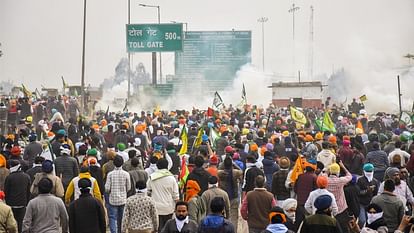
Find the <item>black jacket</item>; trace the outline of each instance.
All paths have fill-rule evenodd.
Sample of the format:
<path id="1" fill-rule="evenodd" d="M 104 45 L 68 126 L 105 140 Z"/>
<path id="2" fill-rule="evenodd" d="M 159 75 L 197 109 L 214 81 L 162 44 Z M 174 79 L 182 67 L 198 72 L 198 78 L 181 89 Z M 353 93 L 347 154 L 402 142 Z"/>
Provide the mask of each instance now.
<path id="1" fill-rule="evenodd" d="M 102 195 L 105 193 L 105 189 L 102 168 L 97 166 L 89 166 L 89 171 L 92 177 L 94 177 L 97 181 L 100 191 Z"/>
<path id="2" fill-rule="evenodd" d="M 379 182 L 374 177 L 373 180 L 370 182 L 368 182 L 368 179 L 364 176 L 363 176 L 359 178 L 358 177 L 357 184 L 359 188 L 359 200 L 360 204 L 364 206 L 368 206 L 370 203 L 373 197 L 376 196 L 379 188 Z M 367 189 L 370 186 L 374 187 L 374 189 L 372 191 Z"/>
<path id="3" fill-rule="evenodd" d="M 192 220 L 189 220 L 188 225 L 186 222 L 183 227 L 179 232 L 176 226 L 176 221 L 175 219 L 171 219 L 169 220 L 168 220 L 161 231 L 161 233 L 192 233 L 197 232 L 197 230 L 198 226 L 196 222 Z"/>
<path id="4" fill-rule="evenodd" d="M 196 180 L 202 190 L 199 193 L 200 196 L 205 191 L 208 189 L 208 179 L 210 176 L 210 174 L 202 167 L 199 168 L 197 167 L 193 169 L 193 170 L 188 176 L 187 181 L 190 180 Z"/>
<path id="5" fill-rule="evenodd" d="M 6 177 L 5 182 L 4 188 L 6 204 L 12 207 L 15 206 L 27 206 L 28 203 L 30 199 L 30 187 L 31 183 L 29 175 L 26 174 L 22 171 L 16 171 L 18 172 L 13 172 L 9 174 L 10 175 Z"/>
<path id="6" fill-rule="evenodd" d="M 317 214 L 306 217 L 303 221 L 300 233 L 340 233 L 342 232 L 341 228 L 335 218 L 334 218 L 323 213 L 315 213 Z"/>
<path id="7" fill-rule="evenodd" d="M 79 198 L 70 204 L 69 209 L 69 231 L 72 233 L 105 233 L 106 231 L 105 213 L 102 204 L 89 193 L 81 194 Z"/>
<path id="8" fill-rule="evenodd" d="M 79 167 L 77 159 L 73 158 L 68 155 L 62 155 L 58 157 L 54 160 L 55 166 L 55 170 L 56 176 L 61 177 L 64 188 L 66 189 L 70 182 L 73 178 L 79 175 Z"/>

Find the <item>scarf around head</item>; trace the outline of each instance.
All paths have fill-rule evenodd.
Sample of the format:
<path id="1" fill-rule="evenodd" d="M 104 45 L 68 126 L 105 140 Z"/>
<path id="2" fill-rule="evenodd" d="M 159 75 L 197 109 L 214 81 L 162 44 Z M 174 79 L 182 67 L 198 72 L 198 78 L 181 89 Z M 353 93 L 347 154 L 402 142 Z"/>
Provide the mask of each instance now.
<path id="1" fill-rule="evenodd" d="M 186 189 L 185 202 L 189 202 L 194 196 L 197 196 L 201 189 L 197 182 L 198 181 L 192 180 L 188 180 L 187 183 Z"/>

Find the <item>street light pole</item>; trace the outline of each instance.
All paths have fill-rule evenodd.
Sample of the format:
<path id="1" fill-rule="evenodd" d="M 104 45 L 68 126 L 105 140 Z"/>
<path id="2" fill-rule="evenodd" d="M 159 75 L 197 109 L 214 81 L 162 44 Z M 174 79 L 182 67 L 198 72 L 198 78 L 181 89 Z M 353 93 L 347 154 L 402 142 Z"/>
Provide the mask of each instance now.
<path id="1" fill-rule="evenodd" d="M 292 49 L 293 53 L 292 58 L 293 70 L 293 74 L 295 74 L 295 12 L 299 10 L 300 8 L 298 7 L 293 3 L 291 8 L 287 11 L 290 13 L 292 13 L 293 21 L 292 20 L 293 25 L 292 29 L 293 43 Z"/>
<path id="2" fill-rule="evenodd" d="M 153 80 L 153 84 L 157 84 L 156 69 L 156 52 L 152 52 L 152 64 L 153 68 L 152 70 Z M 158 18 L 158 24 L 160 24 L 160 6 L 158 5 L 154 5 L 140 4 L 138 5 L 142 7 L 157 8 Z M 160 69 L 159 67 L 160 75 L 160 84 L 162 81 L 162 59 L 161 52 L 159 52 L 160 64 L 159 63 Z"/>
<path id="3" fill-rule="evenodd" d="M 82 55 L 82 65 L 81 72 L 81 109 L 84 114 L 85 110 L 85 87 L 85 45 L 86 27 L 86 0 L 84 0 L 83 15 L 83 36 Z"/>
<path id="4" fill-rule="evenodd" d="M 131 72 L 131 54 L 128 50 L 128 82 L 127 99 L 127 104 L 130 100 L 131 83 L 130 70 Z M 130 24 L 130 0 L 128 0 L 128 24 Z"/>
<path id="5" fill-rule="evenodd" d="M 264 26 L 265 22 L 269 21 L 267 17 L 262 17 L 258 19 L 258 23 L 259 21 L 262 25 L 262 71 L 264 71 L 265 67 L 265 47 Z"/>

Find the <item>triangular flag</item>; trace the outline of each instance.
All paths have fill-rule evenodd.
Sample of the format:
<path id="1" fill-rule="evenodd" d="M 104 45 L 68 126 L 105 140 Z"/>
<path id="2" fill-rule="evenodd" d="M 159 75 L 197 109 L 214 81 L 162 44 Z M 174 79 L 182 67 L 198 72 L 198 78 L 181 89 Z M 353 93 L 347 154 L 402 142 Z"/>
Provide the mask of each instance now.
<path id="1" fill-rule="evenodd" d="M 223 101 L 221 97 L 218 93 L 217 90 L 214 95 L 213 103 L 213 107 L 216 107 L 214 108 L 219 109 L 220 106 L 224 105 Z"/>

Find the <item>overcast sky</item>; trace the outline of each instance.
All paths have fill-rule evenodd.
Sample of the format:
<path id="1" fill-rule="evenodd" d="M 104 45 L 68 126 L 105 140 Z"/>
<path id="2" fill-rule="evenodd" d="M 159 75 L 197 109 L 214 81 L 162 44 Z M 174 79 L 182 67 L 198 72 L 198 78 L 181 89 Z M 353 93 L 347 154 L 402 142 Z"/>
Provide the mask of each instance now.
<path id="1" fill-rule="evenodd" d="M 296 14 L 296 68 L 306 73 L 308 61 L 310 5 L 314 5 L 314 74 L 331 73 L 337 66 L 364 71 L 399 67 L 408 63 L 402 56 L 409 52 L 414 54 L 414 0 L 391 0 L 324 0 L 297 0 L 295 4 L 301 8 Z M 82 30 L 83 0 L 0 0 L 0 41 L 4 55 L 0 59 L 0 80 L 13 80 L 14 84 L 26 83 L 31 90 L 42 85 L 61 87 L 60 76 L 64 76 L 69 84 L 79 84 L 81 75 Z M 207 1 L 191 0 L 145 0 L 139 1 L 131 0 L 131 23 L 154 23 L 157 19 L 156 9 L 138 7 L 139 3 L 161 5 L 161 22 L 167 23 L 173 20 L 188 23 L 189 30 L 252 30 L 252 64 L 261 68 L 261 25 L 257 22 L 258 18 L 264 16 L 270 19 L 265 25 L 265 55 L 267 72 L 288 75 L 292 74 L 292 15 L 287 12 L 293 1 L 283 0 L 211 0 Z M 87 0 L 86 60 L 85 83 L 96 87 L 104 79 L 114 75 L 114 69 L 121 58 L 126 56 L 125 35 L 125 25 L 127 21 L 127 0 Z M 173 70 L 173 53 L 163 54 L 163 74 L 171 74 Z M 144 62 L 150 71 L 150 54 L 136 54 L 133 63 Z"/>

